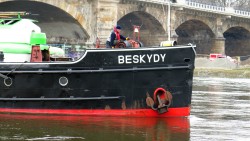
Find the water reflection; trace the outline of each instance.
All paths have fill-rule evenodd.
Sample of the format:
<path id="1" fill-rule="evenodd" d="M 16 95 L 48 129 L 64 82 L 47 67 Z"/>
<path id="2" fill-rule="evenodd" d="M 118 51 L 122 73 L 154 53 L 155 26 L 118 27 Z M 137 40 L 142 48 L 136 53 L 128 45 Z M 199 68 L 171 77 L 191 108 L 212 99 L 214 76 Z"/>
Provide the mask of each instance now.
<path id="1" fill-rule="evenodd" d="M 218 78 L 194 78 L 194 84 L 192 100 L 192 107 L 190 119 L 191 125 L 191 140 L 199 141 L 204 140 L 246 140 L 250 139 L 250 133 L 248 133 L 250 129 L 250 79 L 240 79 Z"/>
<path id="2" fill-rule="evenodd" d="M 0 114 L 0 118 L 2 122 L 0 124 L 0 140 L 68 140 L 96 140 L 109 141 L 113 140 L 122 141 L 159 141 L 184 140 L 189 140 L 190 136 L 190 131 L 189 118 L 169 118 L 165 119 L 149 118 L 123 118 L 115 117 L 111 118 L 105 117 L 97 117 L 75 116 L 49 116 L 27 115 L 18 115 Z"/>

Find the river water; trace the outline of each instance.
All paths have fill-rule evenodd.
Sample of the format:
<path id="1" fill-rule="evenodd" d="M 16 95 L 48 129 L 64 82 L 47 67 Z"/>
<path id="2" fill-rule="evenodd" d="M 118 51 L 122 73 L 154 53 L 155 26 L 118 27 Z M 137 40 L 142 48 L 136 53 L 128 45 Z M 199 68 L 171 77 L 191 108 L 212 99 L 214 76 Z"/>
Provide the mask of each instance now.
<path id="1" fill-rule="evenodd" d="M 194 81 L 191 116 L 184 118 L 167 118 L 163 119 L 151 118 L 123 118 L 111 117 L 113 118 L 101 117 L 71 116 L 55 116 L 33 115 L 0 114 L 0 140 L 6 140 L 11 141 L 16 140 L 39 141 L 51 141 L 55 140 L 74 141 L 245 141 L 250 140 L 250 79 L 209 78 L 195 77 Z"/>

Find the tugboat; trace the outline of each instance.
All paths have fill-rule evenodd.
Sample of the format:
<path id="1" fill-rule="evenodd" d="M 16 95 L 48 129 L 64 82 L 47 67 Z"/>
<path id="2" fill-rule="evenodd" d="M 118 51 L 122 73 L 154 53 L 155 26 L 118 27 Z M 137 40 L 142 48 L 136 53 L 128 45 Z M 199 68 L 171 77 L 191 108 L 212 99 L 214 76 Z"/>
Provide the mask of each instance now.
<path id="1" fill-rule="evenodd" d="M 117 48 L 113 49 L 97 48 L 84 49 L 81 56 L 77 59 L 73 59 L 65 55 L 64 50 L 46 45 L 46 34 L 41 32 L 41 29 L 36 25 L 34 20 L 24 19 L 19 16 L 26 12 L 18 12 L 18 18 L 4 18 L 0 19 L 0 33 L 1 31 L 0 43 L 0 113 L 7 113 L 45 114 L 62 115 L 77 115 L 100 116 L 150 117 L 190 116 L 193 76 L 195 56 L 195 45 L 190 44 L 186 45 L 176 45 L 176 43 L 169 46 L 154 46 L 130 48 Z"/>

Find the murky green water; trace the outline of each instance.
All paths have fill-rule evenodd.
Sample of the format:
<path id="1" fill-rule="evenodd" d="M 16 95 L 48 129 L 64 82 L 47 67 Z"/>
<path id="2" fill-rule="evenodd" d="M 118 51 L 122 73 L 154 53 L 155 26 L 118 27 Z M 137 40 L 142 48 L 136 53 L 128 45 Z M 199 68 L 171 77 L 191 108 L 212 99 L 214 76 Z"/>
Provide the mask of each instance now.
<path id="1" fill-rule="evenodd" d="M 194 84 L 192 102 L 192 109 L 190 117 L 186 118 L 168 118 L 164 119 L 156 118 L 126 118 L 114 117 L 110 118 L 104 117 L 68 116 L 55 116 L 33 115 L 26 115 L 0 114 L 0 140 L 6 140 L 10 141 L 15 140 L 42 141 L 44 140 L 49 141 L 57 140 L 74 141 L 148 141 L 203 141 L 211 140 L 215 141 L 219 140 L 234 141 L 241 141 L 250 140 L 250 79 L 236 79 L 214 78 L 202 78 L 196 77 L 194 80 Z"/>
<path id="2" fill-rule="evenodd" d="M 120 118 L 94 117 L 72 116 L 52 116 L 10 115 L 2 114 L 0 117 L 1 118 L 0 122 L 0 140 L 79 140 L 102 141 L 147 141 L 170 140 L 188 140 L 190 134 L 189 131 L 189 118 L 171 118 L 167 119 L 145 118 Z"/>
<path id="3" fill-rule="evenodd" d="M 192 102 L 192 113 L 190 117 L 190 140 L 199 141 L 203 141 L 212 140 L 219 141 L 223 140 L 230 141 L 245 141 L 250 140 L 250 79 L 239 79 L 217 78 L 194 78 L 194 85 Z"/>

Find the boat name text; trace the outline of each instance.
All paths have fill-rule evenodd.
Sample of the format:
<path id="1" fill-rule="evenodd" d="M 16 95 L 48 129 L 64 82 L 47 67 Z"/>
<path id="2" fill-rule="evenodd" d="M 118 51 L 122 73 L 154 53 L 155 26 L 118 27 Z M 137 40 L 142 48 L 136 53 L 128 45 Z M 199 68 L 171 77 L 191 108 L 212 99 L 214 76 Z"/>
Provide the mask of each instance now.
<path id="1" fill-rule="evenodd" d="M 166 55 L 167 54 L 145 54 L 141 55 L 119 55 L 118 58 L 118 64 L 133 64 L 131 63 L 135 64 L 142 63 L 140 64 L 145 63 L 153 63 L 164 62 Z"/>

